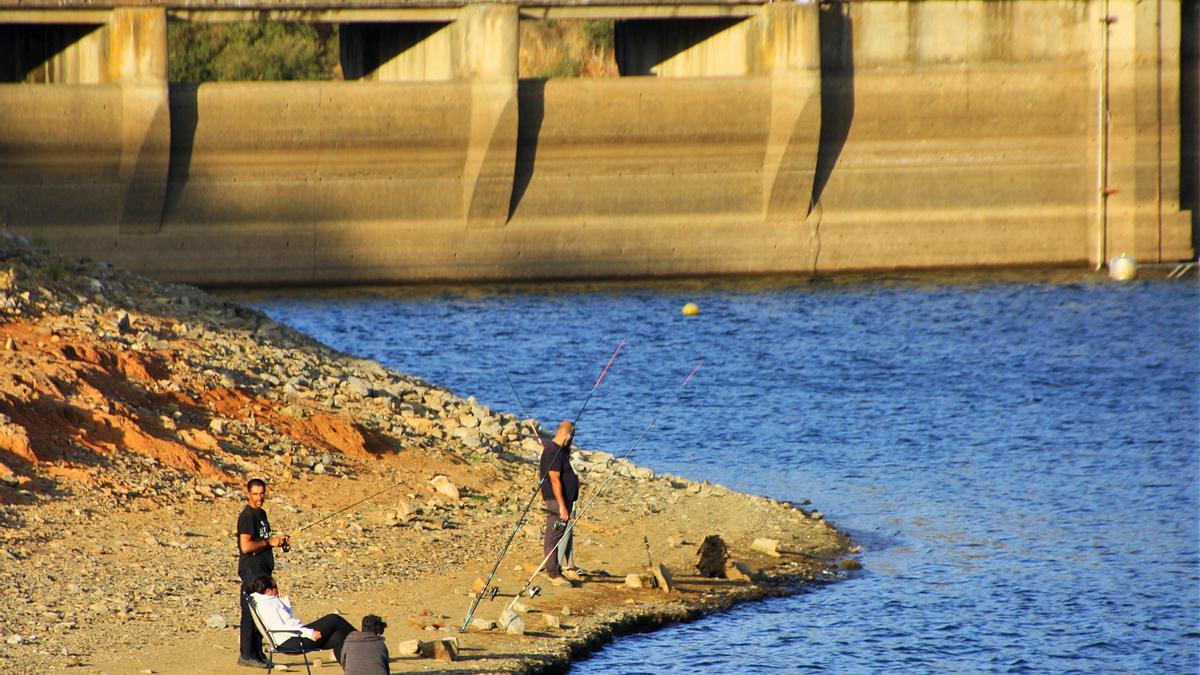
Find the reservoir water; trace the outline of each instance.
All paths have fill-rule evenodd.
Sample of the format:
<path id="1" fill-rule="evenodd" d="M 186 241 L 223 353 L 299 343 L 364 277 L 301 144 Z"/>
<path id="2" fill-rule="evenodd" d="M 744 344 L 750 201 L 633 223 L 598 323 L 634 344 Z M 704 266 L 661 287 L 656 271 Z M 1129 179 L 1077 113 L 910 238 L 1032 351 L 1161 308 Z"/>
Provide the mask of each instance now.
<path id="1" fill-rule="evenodd" d="M 623 453 L 700 357 L 704 366 L 631 458 L 655 469 L 781 499 L 808 500 L 861 545 L 864 570 L 792 597 L 742 606 L 723 615 L 619 640 L 573 668 L 575 673 L 750 672 L 1127 672 L 1194 673 L 1200 670 L 1200 283 L 1152 280 L 1120 285 L 1083 272 L 1029 272 L 1018 275 L 906 276 L 804 280 L 255 292 L 238 298 L 342 351 L 374 359 L 509 412 L 522 410 L 503 374 L 509 373 L 530 414 L 547 426 L 573 415 L 620 338 L 629 342 L 579 424 L 579 446 Z M 700 306 L 700 317 L 680 316 L 686 301 Z"/>

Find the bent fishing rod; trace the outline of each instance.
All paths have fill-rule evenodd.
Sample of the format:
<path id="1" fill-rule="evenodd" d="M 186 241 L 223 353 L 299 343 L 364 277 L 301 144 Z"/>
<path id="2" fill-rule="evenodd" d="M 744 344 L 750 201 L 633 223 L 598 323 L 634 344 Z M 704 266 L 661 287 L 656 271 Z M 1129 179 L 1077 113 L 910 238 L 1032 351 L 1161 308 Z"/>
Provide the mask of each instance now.
<path id="1" fill-rule="evenodd" d="M 512 532 L 509 536 L 482 587 L 475 597 L 460 629 L 460 633 L 465 633 L 475 611 L 490 587 L 500 565 L 521 527 L 533 503 L 548 475 L 548 468 L 540 477 Z M 625 338 L 621 340 L 592 387 L 572 422 L 572 426 L 578 423 L 594 394 L 600 385 L 625 343 Z M 552 467 L 564 445 L 569 446 L 573 439 L 573 435 L 559 448 L 550 464 Z M 535 436 L 540 441 L 540 436 L 534 428 Z M 518 395 L 518 402 L 525 408 Z M 526 411 L 526 418 L 531 419 Z M 497 591 L 493 590 L 493 598 Z"/>
<path id="2" fill-rule="evenodd" d="M 505 611 L 510 610 L 520 597 L 532 588 L 534 579 L 544 568 L 552 556 L 556 556 L 560 547 L 567 541 L 571 534 L 575 525 L 595 502 L 597 498 L 617 473 L 616 466 L 613 470 L 593 493 L 587 502 L 576 513 L 572 513 L 562 536 L 556 544 L 546 555 L 522 588 L 515 593 L 511 601 L 505 606 Z M 701 358 L 676 390 L 676 396 L 671 398 L 663 405 L 650 423 L 642 431 L 634 442 L 620 459 L 625 460 L 633 453 L 670 405 L 678 400 L 678 395 L 693 377 L 703 362 Z M 537 595 L 534 591 L 530 597 Z"/>

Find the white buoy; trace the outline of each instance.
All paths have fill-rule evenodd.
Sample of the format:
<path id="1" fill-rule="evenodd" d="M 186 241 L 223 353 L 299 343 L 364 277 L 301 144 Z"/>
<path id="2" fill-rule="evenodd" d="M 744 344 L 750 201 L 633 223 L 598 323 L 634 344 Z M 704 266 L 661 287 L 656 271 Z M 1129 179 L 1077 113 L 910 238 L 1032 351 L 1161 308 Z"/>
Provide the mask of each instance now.
<path id="1" fill-rule="evenodd" d="M 1137 274 L 1137 263 L 1136 258 L 1123 253 L 1111 259 L 1108 263 L 1108 270 L 1110 278 L 1116 281 L 1130 281 L 1136 278 Z"/>

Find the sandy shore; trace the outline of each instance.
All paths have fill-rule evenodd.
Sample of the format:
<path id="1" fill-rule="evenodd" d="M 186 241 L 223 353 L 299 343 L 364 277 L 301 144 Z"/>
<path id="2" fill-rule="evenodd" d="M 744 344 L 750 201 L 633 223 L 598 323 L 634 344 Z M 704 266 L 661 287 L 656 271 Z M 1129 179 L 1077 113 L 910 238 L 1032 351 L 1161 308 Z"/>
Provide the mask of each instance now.
<path id="1" fill-rule="evenodd" d="M 591 573 L 577 589 L 541 585 L 541 595 L 521 599 L 524 635 L 508 634 L 501 629 L 457 631 L 471 602 L 473 583 L 490 569 L 536 484 L 536 450 L 530 423 L 370 362 L 339 354 L 256 313 L 186 287 L 160 285 L 100 263 L 67 261 L 0 236 L 0 581 L 0 672 L 210 673 L 253 672 L 237 667 L 237 583 L 234 531 L 245 479 L 262 475 L 272 484 L 266 507 L 276 530 L 293 533 L 362 498 L 386 492 L 296 535 L 292 552 L 279 555 L 275 574 L 305 620 L 336 610 L 355 623 L 367 612 L 386 617 L 394 671 L 561 672 L 577 657 L 625 632 L 677 621 L 835 576 L 836 564 L 850 553 L 849 540 L 812 510 L 651 471 L 596 450 L 576 453 L 585 493 L 613 477 L 577 532 L 577 563 Z M 541 517 L 534 508 L 496 575 L 501 597 L 483 602 L 476 616 L 494 620 L 540 560 Z M 751 579 L 712 579 L 698 576 L 696 547 L 710 534 L 719 534 Z M 457 661 L 429 660 L 403 653 L 408 640 L 459 639 Z M 667 568 L 674 588 L 631 588 L 625 577 L 646 572 L 651 563 Z M 773 538 L 792 553 L 774 557 L 750 550 L 755 538 Z M 323 672 L 341 672 L 325 651 Z"/>

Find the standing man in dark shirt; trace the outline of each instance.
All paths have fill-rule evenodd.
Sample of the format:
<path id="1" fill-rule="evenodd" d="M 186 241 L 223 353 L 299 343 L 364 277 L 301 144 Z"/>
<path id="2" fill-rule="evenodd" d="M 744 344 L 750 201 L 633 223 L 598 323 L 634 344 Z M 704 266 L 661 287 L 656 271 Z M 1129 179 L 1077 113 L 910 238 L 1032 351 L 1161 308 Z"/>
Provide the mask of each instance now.
<path id="1" fill-rule="evenodd" d="M 267 487 L 264 480 L 254 477 L 246 485 L 247 505 L 239 515 L 237 526 L 237 542 L 239 554 L 238 571 L 242 584 L 240 635 L 240 654 L 237 665 L 260 668 L 268 667 L 262 656 L 262 638 L 255 627 L 244 597 L 250 592 L 251 583 L 258 577 L 272 575 L 274 567 L 273 548 L 287 545 L 287 537 L 269 535 L 271 530 L 267 514 L 263 508 Z"/>
<path id="2" fill-rule="evenodd" d="M 571 511 L 579 495 L 579 480 L 569 460 L 571 443 L 574 433 L 574 425 L 568 421 L 562 421 L 558 427 L 552 441 L 544 441 L 539 466 L 539 473 L 546 478 L 540 484 L 546 515 L 544 542 L 544 555 L 548 557 L 545 570 L 554 586 L 572 586 L 572 582 L 564 577 L 560 561 L 570 558 L 572 542 L 570 538 L 559 545 L 571 516 Z M 558 547 L 555 555 L 550 554 Z"/>

